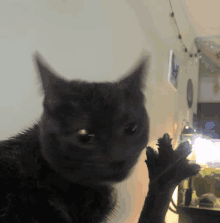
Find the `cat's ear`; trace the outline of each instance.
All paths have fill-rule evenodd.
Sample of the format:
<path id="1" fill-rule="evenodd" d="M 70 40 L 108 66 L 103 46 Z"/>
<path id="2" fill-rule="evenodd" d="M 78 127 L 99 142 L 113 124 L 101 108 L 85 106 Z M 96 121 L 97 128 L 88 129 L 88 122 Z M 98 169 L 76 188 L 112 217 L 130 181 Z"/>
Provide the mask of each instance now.
<path id="1" fill-rule="evenodd" d="M 145 56 L 138 64 L 134 70 L 128 75 L 124 78 L 119 81 L 118 84 L 121 89 L 132 92 L 137 91 L 139 91 L 145 88 L 146 86 L 146 76 L 147 70 L 146 68 L 148 60 Z"/>
<path id="2" fill-rule="evenodd" d="M 52 89 L 56 86 L 58 86 L 62 84 L 66 83 L 66 81 L 55 74 L 56 72 L 52 70 L 52 69 L 45 61 L 41 55 L 37 52 L 36 52 L 33 57 L 34 57 L 34 61 L 36 64 L 38 71 L 39 76 L 41 83 L 42 89 L 45 95 Z"/>

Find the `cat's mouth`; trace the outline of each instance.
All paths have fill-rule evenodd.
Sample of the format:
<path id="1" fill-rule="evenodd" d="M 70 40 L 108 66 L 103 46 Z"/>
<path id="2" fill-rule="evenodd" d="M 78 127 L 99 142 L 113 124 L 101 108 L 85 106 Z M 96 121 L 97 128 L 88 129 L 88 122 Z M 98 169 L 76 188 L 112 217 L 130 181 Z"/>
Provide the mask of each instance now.
<path id="1" fill-rule="evenodd" d="M 90 162 L 82 163 L 82 165 L 91 166 L 103 167 L 108 168 L 117 169 L 121 169 L 125 166 L 126 162 L 124 161 L 116 161 L 118 162 L 103 163 L 105 162 L 100 163 L 102 162 Z"/>
<path id="2" fill-rule="evenodd" d="M 119 182 L 126 178 L 129 173 L 131 168 L 131 164 L 124 160 L 122 161 L 101 162 L 83 161 L 74 162 L 75 160 L 70 163 L 70 162 L 63 163 L 57 170 L 67 179 L 73 182 L 79 182 L 87 184 L 91 183 L 93 184 L 103 182 L 101 183 L 110 182 Z"/>
<path id="3" fill-rule="evenodd" d="M 91 183 L 93 184 L 97 182 L 119 182 L 126 178 L 130 171 L 133 166 L 133 164 L 131 160 L 111 160 L 107 161 L 99 160 L 93 161 L 95 160 L 81 160 L 73 159 L 69 158 L 67 162 L 65 159 L 60 162 L 58 162 L 58 166 L 56 166 L 56 170 L 61 173 L 61 175 L 72 182 Z"/>
<path id="4" fill-rule="evenodd" d="M 117 162 L 113 162 L 109 164 L 109 168 L 110 167 L 114 169 L 120 169 L 124 167 L 126 163 L 125 161 L 121 161 Z"/>
<path id="5" fill-rule="evenodd" d="M 115 169 L 119 169 L 123 168 L 126 164 L 126 161 L 118 161 L 106 162 L 94 161 L 90 161 L 74 160 L 76 159 L 72 160 L 71 161 L 68 157 L 68 161 L 64 164 L 69 167 L 70 166 L 74 166 L 74 164 L 80 164 L 80 166 L 84 166 L 88 167 L 89 166 L 109 168 Z M 67 161 L 67 158 L 66 159 Z"/>

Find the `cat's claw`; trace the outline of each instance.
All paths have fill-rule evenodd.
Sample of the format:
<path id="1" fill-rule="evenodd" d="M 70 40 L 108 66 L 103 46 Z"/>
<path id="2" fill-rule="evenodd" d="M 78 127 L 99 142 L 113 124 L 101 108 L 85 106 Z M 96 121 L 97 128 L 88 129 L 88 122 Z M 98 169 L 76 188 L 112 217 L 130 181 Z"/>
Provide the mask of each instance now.
<path id="1" fill-rule="evenodd" d="M 170 144 L 171 143 L 171 139 L 169 135 L 170 134 L 165 133 L 163 137 L 163 140 L 168 144 Z"/>
<path id="2" fill-rule="evenodd" d="M 166 133 L 163 137 L 158 140 L 158 153 L 150 147 L 147 147 L 147 160 L 145 161 L 147 165 L 149 173 L 150 183 L 159 183 L 164 186 L 169 185 L 177 186 L 181 181 L 189 177 L 196 175 L 200 170 L 200 166 L 197 164 L 190 164 L 186 158 L 191 153 L 192 149 L 190 144 L 188 141 L 180 144 L 176 150 L 173 150 L 171 143 L 171 137 Z"/>

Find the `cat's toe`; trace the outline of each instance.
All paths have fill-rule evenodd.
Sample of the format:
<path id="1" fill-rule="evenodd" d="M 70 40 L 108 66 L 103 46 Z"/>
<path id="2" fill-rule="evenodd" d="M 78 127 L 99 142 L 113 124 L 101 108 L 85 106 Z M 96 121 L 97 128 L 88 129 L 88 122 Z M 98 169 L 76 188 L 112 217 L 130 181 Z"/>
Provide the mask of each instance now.
<path id="1" fill-rule="evenodd" d="M 146 162 L 148 166 L 152 166 L 152 167 L 156 165 L 154 164 L 158 162 L 158 155 L 156 151 L 152 148 L 148 146 L 146 152 L 147 160 L 144 162 Z"/>
<path id="2" fill-rule="evenodd" d="M 168 133 L 165 133 L 162 138 L 163 139 L 165 143 L 170 144 L 171 144 L 172 139 L 170 137 Z"/>
<path id="3" fill-rule="evenodd" d="M 171 142 L 172 140 L 168 134 L 166 132 L 163 137 L 158 139 L 158 151 L 159 155 L 158 155 L 161 162 L 162 163 L 165 165 L 169 165 L 175 161 L 176 159 L 176 155 L 173 149 Z"/>
<path id="4" fill-rule="evenodd" d="M 180 157 L 185 157 L 185 158 L 192 152 L 192 148 L 191 144 L 187 141 L 182 143 L 181 143 L 175 151 L 176 154 Z"/>
<path id="5" fill-rule="evenodd" d="M 193 176 L 197 174 L 198 174 L 201 169 L 200 165 L 196 164 L 189 164 L 189 161 L 187 160 L 182 160 L 175 166 L 176 172 L 176 177 L 177 181 L 181 182 L 181 181 L 185 179 Z"/>
<path id="6" fill-rule="evenodd" d="M 194 175 L 198 174 L 201 169 L 201 166 L 198 164 L 190 164 L 191 169 L 193 173 L 193 175 Z"/>
<path id="7" fill-rule="evenodd" d="M 152 148 L 153 147 L 148 146 L 146 152 L 147 157 L 152 157 L 150 158 L 156 159 L 158 156 L 157 152 Z"/>

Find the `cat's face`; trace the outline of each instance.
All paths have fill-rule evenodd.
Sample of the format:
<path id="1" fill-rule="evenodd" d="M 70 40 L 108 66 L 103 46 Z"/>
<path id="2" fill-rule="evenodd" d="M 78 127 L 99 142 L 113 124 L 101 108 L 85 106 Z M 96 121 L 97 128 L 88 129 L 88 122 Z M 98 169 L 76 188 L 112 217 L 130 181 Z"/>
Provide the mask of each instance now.
<path id="1" fill-rule="evenodd" d="M 144 62 L 131 74 L 125 78 L 119 81 L 110 83 L 90 83 L 79 81 L 66 81 L 53 73 L 42 61 L 37 55 L 36 57 L 37 64 L 43 87 L 44 95 L 44 111 L 40 125 L 40 138 L 42 149 L 42 154 L 45 159 L 55 171 L 59 172 L 63 177 L 73 182 L 88 183 L 99 183 L 118 182 L 124 180 L 129 174 L 133 166 L 135 165 L 140 154 L 145 147 L 148 141 L 149 122 L 144 103 L 144 96 L 141 90 L 143 83 Z"/>

